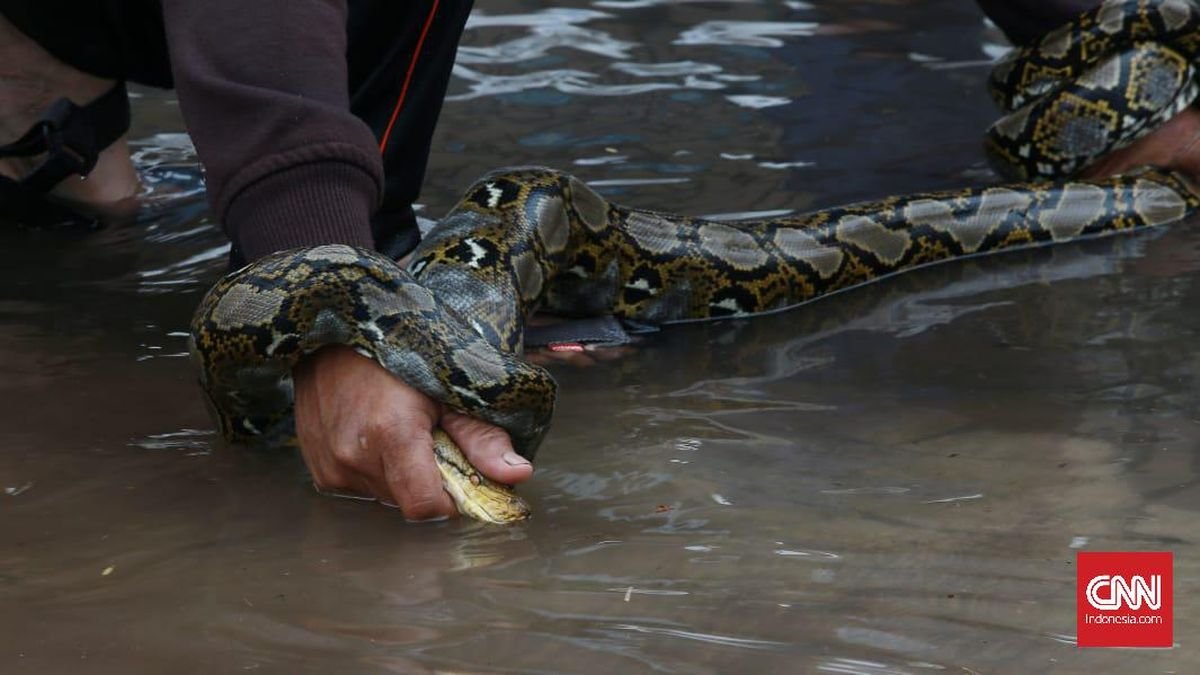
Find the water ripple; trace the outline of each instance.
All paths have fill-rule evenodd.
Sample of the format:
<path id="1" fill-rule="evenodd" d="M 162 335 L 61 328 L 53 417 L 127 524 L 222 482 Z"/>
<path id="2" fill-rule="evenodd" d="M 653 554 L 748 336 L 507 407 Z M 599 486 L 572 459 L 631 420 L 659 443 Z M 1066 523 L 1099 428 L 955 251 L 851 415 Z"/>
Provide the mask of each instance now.
<path id="1" fill-rule="evenodd" d="M 616 39 L 603 31 L 564 24 L 542 24 L 531 27 L 532 35 L 485 47 L 475 46 L 465 46 L 459 49 L 457 59 L 459 64 L 502 63 L 515 63 L 543 58 L 551 49 L 560 48 L 573 49 L 614 59 L 625 59 L 638 44 Z"/>
<path id="2" fill-rule="evenodd" d="M 598 7 L 617 9 L 637 9 L 679 4 L 708 2 L 712 0 L 597 0 L 591 4 Z M 759 0 L 724 0 L 725 4 L 746 4 L 755 3 Z M 806 9 L 811 7 L 807 3 L 795 2 L 788 2 L 789 6 L 796 5 L 804 5 Z"/>
<path id="3" fill-rule="evenodd" d="M 207 455 L 211 453 L 212 439 L 216 435 L 216 431 L 210 429 L 200 430 L 189 428 L 185 428 L 177 431 L 158 434 L 153 434 L 131 441 L 128 445 L 149 450 L 186 450 L 186 456 Z"/>
<path id="4" fill-rule="evenodd" d="M 768 640 L 763 640 L 708 633 L 704 633 L 663 627 L 645 626 L 634 624 L 619 624 L 612 627 L 617 630 L 630 631 L 648 634 L 652 634 L 703 642 L 717 645 L 757 650 L 770 649 L 779 649 L 789 646 L 788 643 Z"/>
<path id="5" fill-rule="evenodd" d="M 144 293 L 169 292 L 174 288 L 181 286 L 193 286 L 199 283 L 215 269 L 220 267 L 220 261 L 224 261 L 228 256 L 230 244 L 223 243 L 157 268 L 138 271 L 139 283 L 139 292 Z"/>
<path id="6" fill-rule="evenodd" d="M 465 28 L 470 29 L 489 27 L 544 27 L 565 24 L 577 24 L 589 22 L 595 19 L 613 17 L 608 13 L 592 10 L 556 7 L 529 14 L 490 14 L 480 11 L 473 11 L 470 16 Z"/>
<path id="7" fill-rule="evenodd" d="M 679 76 L 712 74 L 721 73 L 723 68 L 715 64 L 703 63 L 689 60 L 685 61 L 657 63 L 637 63 L 629 62 L 615 63 L 611 67 L 615 70 L 639 77 L 675 77 Z"/>
<path id="8" fill-rule="evenodd" d="M 726 97 L 730 102 L 741 107 L 756 109 L 772 107 L 789 104 L 792 100 L 786 97 L 753 95 L 731 95 Z"/>
<path id="9" fill-rule="evenodd" d="M 691 58 L 657 62 L 634 59 L 635 51 L 647 49 L 648 45 L 619 38 L 604 29 L 581 25 L 614 16 L 600 11 L 580 9 L 549 8 L 542 11 L 522 14 L 473 14 L 466 27 L 473 37 L 491 28 L 524 29 L 525 35 L 483 36 L 479 41 L 463 40 L 453 72 L 465 89 L 446 97 L 452 101 L 544 90 L 570 95 L 627 96 L 667 90 L 709 91 L 725 89 L 736 83 L 759 82 L 764 77 L 757 66 L 750 72 L 727 72 L 724 66 Z M 672 43 L 686 47 L 730 46 L 772 48 L 783 46 L 786 38 L 812 35 L 819 24 L 808 22 L 734 21 L 707 21 L 683 30 Z M 730 102 L 742 107 L 761 108 L 790 103 L 790 98 L 744 92 L 729 97 Z M 606 65 L 591 66 L 587 59 L 572 59 L 570 68 L 538 68 L 560 58 L 551 53 L 568 49 L 609 61 Z M 528 100 L 534 103 L 561 105 L 565 102 L 561 96 Z M 626 9 L 647 7 L 657 2 L 633 2 L 610 6 Z M 614 75 L 636 78 L 641 81 L 608 81 Z"/>
<path id="10" fill-rule="evenodd" d="M 585 71 L 566 69 L 545 70 L 515 75 L 502 75 L 486 74 L 457 64 L 453 71 L 455 75 L 471 83 L 468 92 L 449 96 L 446 100 L 467 100 L 481 97 L 515 93 L 547 88 L 568 94 L 582 94 L 600 96 L 625 96 L 661 90 L 682 88 L 682 84 L 663 82 L 651 82 L 636 84 L 599 84 L 590 82 L 599 76 Z"/>
<path id="11" fill-rule="evenodd" d="M 895 668 L 887 664 L 868 660 L 839 657 L 834 657 L 816 666 L 820 672 L 835 673 L 849 675 L 902 675 L 911 671 Z"/>
<path id="12" fill-rule="evenodd" d="M 775 48 L 784 46 L 785 42 L 782 38 L 791 37 L 808 37 L 815 34 L 820 24 L 813 22 L 770 22 L 748 21 L 707 21 L 683 32 L 672 44 L 683 46 L 711 45 L 718 46 L 742 46 Z"/>

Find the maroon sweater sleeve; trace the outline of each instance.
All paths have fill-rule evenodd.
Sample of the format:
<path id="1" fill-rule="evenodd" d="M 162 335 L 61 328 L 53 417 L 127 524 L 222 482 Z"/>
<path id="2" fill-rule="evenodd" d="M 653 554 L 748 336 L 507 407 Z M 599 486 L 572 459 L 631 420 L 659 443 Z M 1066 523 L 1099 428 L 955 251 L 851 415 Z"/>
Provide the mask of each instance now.
<path id="1" fill-rule="evenodd" d="M 333 242 L 371 247 L 370 217 L 381 197 L 383 181 L 381 162 L 372 131 L 350 112 L 346 65 L 346 9 L 344 0 L 164 0 L 162 4 L 173 74 L 184 119 L 205 169 L 209 197 L 214 213 L 247 260 L 288 248 Z"/>

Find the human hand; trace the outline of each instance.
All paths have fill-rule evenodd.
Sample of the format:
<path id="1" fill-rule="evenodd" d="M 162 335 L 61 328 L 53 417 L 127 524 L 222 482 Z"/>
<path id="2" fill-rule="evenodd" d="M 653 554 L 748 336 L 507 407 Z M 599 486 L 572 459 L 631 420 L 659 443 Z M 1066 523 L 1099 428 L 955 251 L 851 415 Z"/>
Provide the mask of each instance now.
<path id="1" fill-rule="evenodd" d="M 534 474 L 532 465 L 513 451 L 509 437 L 501 428 L 450 410 L 406 384 L 372 360 L 347 347 L 331 345 L 307 357 L 294 369 L 296 430 L 302 453 L 316 486 L 322 491 L 374 500 L 400 508 L 407 520 L 426 520 L 455 516 L 458 510 L 443 488 L 441 475 L 434 460 L 432 430 L 438 425 L 458 444 L 471 463 L 488 478 L 509 485 L 526 481 Z"/>
<path id="2" fill-rule="evenodd" d="M 590 367 L 602 362 L 613 361 L 633 353 L 634 349 L 631 344 L 609 345 L 588 344 L 577 342 L 557 342 L 535 348 L 527 347 L 524 353 L 525 360 L 536 365 L 545 367 L 556 364 L 578 367 Z M 529 318 L 529 328 L 541 328 L 563 323 L 564 318 L 543 314 L 536 314 Z"/>
<path id="3" fill-rule="evenodd" d="M 1194 181 L 1200 182 L 1200 110 L 1189 106 L 1161 127 L 1125 147 L 1105 155 L 1086 168 L 1083 173 L 1083 178 L 1100 178 L 1116 175 L 1138 167 L 1147 165 L 1179 171 Z"/>
<path id="4" fill-rule="evenodd" d="M 590 367 L 602 362 L 613 361 L 632 354 L 635 350 L 632 345 L 600 346 L 571 344 L 563 348 L 558 346 L 552 347 L 544 347 L 527 351 L 524 356 L 528 362 L 545 367 L 554 364 L 560 364 L 578 367 Z"/>

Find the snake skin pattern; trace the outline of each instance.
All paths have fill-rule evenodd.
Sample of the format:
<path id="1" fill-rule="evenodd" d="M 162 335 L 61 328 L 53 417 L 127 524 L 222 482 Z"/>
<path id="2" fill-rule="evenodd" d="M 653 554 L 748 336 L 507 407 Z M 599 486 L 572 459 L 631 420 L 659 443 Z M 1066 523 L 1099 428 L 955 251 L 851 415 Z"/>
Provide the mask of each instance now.
<path id="1" fill-rule="evenodd" d="M 515 168 L 492 173 L 475 184 L 414 252 L 407 271 L 380 254 L 339 244 L 272 254 L 220 281 L 202 301 L 192 324 L 192 350 L 223 435 L 231 441 L 287 442 L 292 435 L 290 370 L 303 356 L 329 344 L 349 345 L 431 397 L 507 429 L 518 452 L 531 460 L 550 423 L 557 386 L 546 371 L 520 359 L 525 321 L 537 310 L 576 316 L 607 314 L 654 324 L 752 315 L 779 310 L 921 266 L 952 259 L 1131 231 L 1178 221 L 1196 213 L 1200 200 L 1181 176 L 1152 170 L 1103 180 L 1026 183 L 896 197 L 779 219 L 722 223 L 631 208 L 609 202 L 570 175 L 544 168 Z M 1119 132 L 1141 133 L 1194 95 L 1190 60 L 1177 68 L 1162 65 L 1195 46 L 1195 6 L 1179 0 L 1109 2 L 999 66 L 994 81 L 1007 92 L 1003 103 L 1018 111 L 994 126 L 987 145 L 1018 174 L 1070 173 L 1096 153 L 1126 142 Z M 1147 122 L 1128 121 L 1154 105 Z M 1120 110 L 1115 122 L 1095 111 Z M 1164 36 L 1161 43 L 1145 41 L 1148 34 Z M 1097 96 L 1075 103 L 1083 91 Z"/>
<path id="2" fill-rule="evenodd" d="M 1038 44 L 1011 52 L 992 69 L 988 87 L 995 102 L 1008 113 L 987 130 L 985 146 L 994 167 L 1011 180 L 1070 176 L 1106 153 L 1123 147 L 1157 128 L 1193 102 L 1200 92 L 1194 64 L 1200 51 L 1200 7 L 1192 0 L 1108 1 L 1046 35 Z"/>

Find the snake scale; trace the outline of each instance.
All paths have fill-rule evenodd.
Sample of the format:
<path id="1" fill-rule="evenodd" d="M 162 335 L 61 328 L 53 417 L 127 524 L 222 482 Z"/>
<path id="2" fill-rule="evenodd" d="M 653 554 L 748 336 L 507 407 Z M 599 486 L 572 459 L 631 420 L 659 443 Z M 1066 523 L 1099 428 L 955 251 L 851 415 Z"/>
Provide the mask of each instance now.
<path id="1" fill-rule="evenodd" d="M 232 442 L 286 443 L 293 433 L 291 369 L 302 357 L 328 344 L 349 345 L 427 395 L 506 429 L 519 453 L 532 459 L 551 422 L 557 385 L 548 372 L 521 359 L 525 321 L 537 310 L 572 316 L 607 314 L 654 324 L 746 316 L 783 309 L 914 268 L 951 259 L 1120 233 L 1179 221 L 1196 212 L 1200 199 L 1181 176 L 1152 169 L 1092 182 L 1068 178 L 1091 160 L 1155 128 L 1196 97 L 1192 60 L 1200 41 L 1200 12 L 1190 0 L 1110 1 L 997 64 L 991 82 L 1008 114 L 988 131 L 988 154 L 1009 174 L 1025 181 L 1053 175 L 1059 179 L 894 197 L 780 219 L 716 222 L 612 204 L 569 174 L 538 167 L 501 169 L 480 179 L 418 246 L 407 269 L 373 251 L 333 244 L 269 255 L 223 279 L 205 296 L 193 320 L 191 347 L 222 434 Z M 448 489 L 464 514 L 496 523 L 527 517 L 528 509 L 514 494 L 477 473 L 443 434 L 435 449 Z"/>

